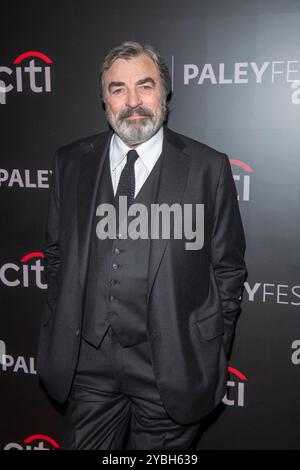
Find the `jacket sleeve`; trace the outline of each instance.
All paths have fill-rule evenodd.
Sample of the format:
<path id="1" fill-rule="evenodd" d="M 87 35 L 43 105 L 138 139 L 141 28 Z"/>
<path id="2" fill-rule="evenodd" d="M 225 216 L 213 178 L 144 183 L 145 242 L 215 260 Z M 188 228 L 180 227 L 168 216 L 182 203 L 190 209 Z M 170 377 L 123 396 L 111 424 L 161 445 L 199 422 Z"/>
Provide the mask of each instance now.
<path id="1" fill-rule="evenodd" d="M 58 276 L 57 276 L 60 265 L 60 197 L 59 176 L 58 165 L 59 151 L 56 151 L 54 155 L 52 167 L 52 173 L 48 203 L 48 210 L 45 241 L 43 251 L 45 259 L 45 275 L 48 286 L 47 299 L 48 304 L 53 308 L 58 290 Z"/>
<path id="2" fill-rule="evenodd" d="M 216 193 L 212 237 L 212 251 L 211 253 L 212 265 L 220 296 L 225 330 L 223 338 L 226 353 L 229 356 L 232 344 L 236 320 L 240 312 L 240 306 L 241 298 L 247 273 L 244 256 L 246 246 L 244 232 L 237 197 L 237 192 L 228 156 L 224 154 L 224 158 L 222 164 Z"/>

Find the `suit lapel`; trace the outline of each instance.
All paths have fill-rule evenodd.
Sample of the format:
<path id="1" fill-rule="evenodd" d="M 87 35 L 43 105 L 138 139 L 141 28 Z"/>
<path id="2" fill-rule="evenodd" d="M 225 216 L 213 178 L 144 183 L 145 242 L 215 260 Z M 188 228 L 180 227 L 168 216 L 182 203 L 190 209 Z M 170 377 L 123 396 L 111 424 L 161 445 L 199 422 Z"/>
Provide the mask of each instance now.
<path id="1" fill-rule="evenodd" d="M 89 250 L 94 212 L 96 205 L 96 200 L 98 185 L 103 168 L 103 166 L 113 131 L 108 131 L 106 136 L 98 136 L 94 143 L 90 144 L 81 143 L 81 151 L 78 188 L 78 255 L 81 285 L 84 290 L 85 283 L 89 257 Z"/>
<path id="2" fill-rule="evenodd" d="M 164 127 L 164 138 L 162 152 L 163 159 L 157 194 L 155 204 L 167 204 L 170 206 L 175 203 L 180 203 L 182 199 L 184 190 L 186 185 L 190 166 L 190 156 L 183 152 L 185 145 L 183 141 L 176 136 L 176 134 L 166 127 Z M 148 280 L 147 299 L 149 299 L 155 276 L 168 243 L 169 239 L 156 239 L 150 241 L 149 275 Z"/>

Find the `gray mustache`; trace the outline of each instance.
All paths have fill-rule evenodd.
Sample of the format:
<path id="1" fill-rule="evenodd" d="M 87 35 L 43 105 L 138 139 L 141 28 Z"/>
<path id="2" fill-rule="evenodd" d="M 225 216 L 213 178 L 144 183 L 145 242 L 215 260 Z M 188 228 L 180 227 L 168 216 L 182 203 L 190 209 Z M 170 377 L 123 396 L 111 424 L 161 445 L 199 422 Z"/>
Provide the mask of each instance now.
<path id="1" fill-rule="evenodd" d="M 122 119 L 136 115 L 147 117 L 153 117 L 153 113 L 152 112 L 148 110 L 143 108 L 131 109 L 129 108 L 121 113 L 120 118 L 121 119 Z"/>

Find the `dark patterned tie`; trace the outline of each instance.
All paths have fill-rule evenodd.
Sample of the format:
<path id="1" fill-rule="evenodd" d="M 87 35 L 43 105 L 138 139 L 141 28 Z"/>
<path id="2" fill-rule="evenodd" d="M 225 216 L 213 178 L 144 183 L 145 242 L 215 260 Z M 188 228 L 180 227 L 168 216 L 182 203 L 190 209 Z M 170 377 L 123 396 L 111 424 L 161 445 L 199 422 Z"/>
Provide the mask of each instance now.
<path id="1" fill-rule="evenodd" d="M 132 204 L 134 200 L 135 190 L 135 175 L 134 166 L 135 162 L 139 156 L 135 150 L 130 150 L 127 154 L 127 161 L 121 173 L 115 197 L 116 199 L 117 207 L 119 204 L 119 196 L 127 196 L 127 202 L 128 208 Z"/>

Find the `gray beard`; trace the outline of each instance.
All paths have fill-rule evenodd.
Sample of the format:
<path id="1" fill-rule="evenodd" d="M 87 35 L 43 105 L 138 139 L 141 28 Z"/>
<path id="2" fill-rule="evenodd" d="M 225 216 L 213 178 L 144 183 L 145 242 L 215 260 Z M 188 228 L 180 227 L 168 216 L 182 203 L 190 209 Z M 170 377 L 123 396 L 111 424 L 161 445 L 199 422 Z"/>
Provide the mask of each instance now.
<path id="1" fill-rule="evenodd" d="M 126 119 L 122 119 L 116 122 L 112 120 L 109 112 L 106 113 L 109 123 L 119 137 L 126 143 L 130 145 L 134 145 L 142 143 L 150 139 L 158 130 L 161 126 L 164 121 L 164 114 L 162 111 L 155 122 L 151 117 L 145 117 L 137 121 L 131 121 Z"/>

